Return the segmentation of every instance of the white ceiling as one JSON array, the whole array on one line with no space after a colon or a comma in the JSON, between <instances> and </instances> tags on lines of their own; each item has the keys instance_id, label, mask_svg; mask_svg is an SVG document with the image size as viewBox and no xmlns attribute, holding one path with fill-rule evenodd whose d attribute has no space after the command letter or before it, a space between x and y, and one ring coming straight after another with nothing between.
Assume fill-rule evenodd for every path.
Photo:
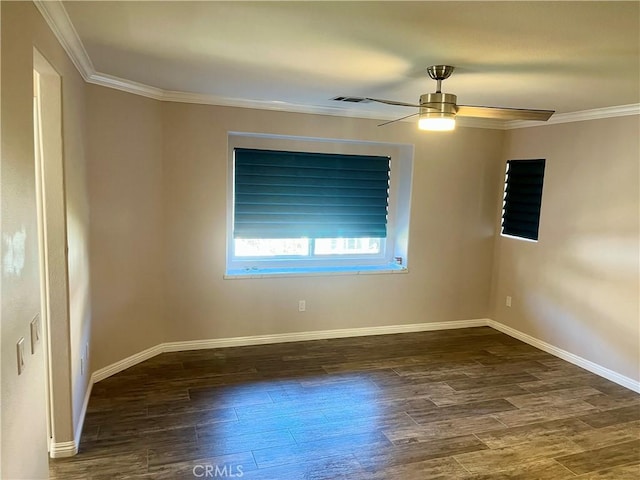
<instances>
[{"instance_id":1,"label":"white ceiling","mask_svg":"<svg viewBox=\"0 0 640 480\"><path fill-rule=\"evenodd\" d=\"M548 109L565 113L640 103L640 2L430 2L211 2L108 2L81 1L62 3L98 77L117 78L169 92L186 92L209 98L211 103L265 106L296 110L301 106L310 110L386 118L412 113L404 108L373 104L346 104L329 100L338 95L368 96L417 103L420 94L435 91L435 83L426 76L425 68L432 64L449 64L457 67L452 77L444 83L444 91L457 94L459 104Z\"/></svg>"}]
</instances>

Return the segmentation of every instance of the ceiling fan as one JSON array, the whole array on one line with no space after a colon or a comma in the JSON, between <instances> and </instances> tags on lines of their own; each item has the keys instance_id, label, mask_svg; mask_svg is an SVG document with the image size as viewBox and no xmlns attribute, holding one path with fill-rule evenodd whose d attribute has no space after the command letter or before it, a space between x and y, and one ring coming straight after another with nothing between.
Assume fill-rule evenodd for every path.
<instances>
[{"instance_id":1,"label":"ceiling fan","mask_svg":"<svg viewBox=\"0 0 640 480\"><path fill-rule=\"evenodd\" d=\"M455 117L471 117L504 120L527 120L546 121L556 112L552 110L541 110L463 105L458 105L456 95L441 92L442 81L450 77L454 70L454 66L444 65L432 65L426 69L431 78L437 81L437 87L436 92L421 95L419 104L414 104L366 97L359 100L381 103L396 106L401 106L419 108L419 112L380 124L381 126L414 116L419 115L419 128L425 130L436 130L441 131L455 129ZM358 97L336 97L335 100L358 101Z\"/></svg>"}]
</instances>

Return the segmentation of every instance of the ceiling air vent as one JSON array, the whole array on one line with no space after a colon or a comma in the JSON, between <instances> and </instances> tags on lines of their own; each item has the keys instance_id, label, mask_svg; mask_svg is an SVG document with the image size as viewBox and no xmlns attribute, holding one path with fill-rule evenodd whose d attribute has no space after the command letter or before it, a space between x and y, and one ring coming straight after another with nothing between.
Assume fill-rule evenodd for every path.
<instances>
[{"instance_id":1,"label":"ceiling air vent","mask_svg":"<svg viewBox=\"0 0 640 480\"><path fill-rule=\"evenodd\" d=\"M354 103L369 103L372 101L368 99L361 97L342 96L338 96L333 98L330 100L336 101Z\"/></svg>"}]
</instances>

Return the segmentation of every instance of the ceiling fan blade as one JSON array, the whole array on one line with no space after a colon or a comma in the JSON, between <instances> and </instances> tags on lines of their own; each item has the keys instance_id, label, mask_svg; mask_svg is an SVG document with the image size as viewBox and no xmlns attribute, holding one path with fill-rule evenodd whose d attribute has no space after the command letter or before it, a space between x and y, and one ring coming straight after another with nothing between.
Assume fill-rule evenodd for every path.
<instances>
[{"instance_id":1,"label":"ceiling fan blade","mask_svg":"<svg viewBox=\"0 0 640 480\"><path fill-rule=\"evenodd\" d=\"M400 121L414 116L419 115L419 113L415 113L409 115L392 120L379 124L378 127L386 125Z\"/></svg>"},{"instance_id":2,"label":"ceiling fan blade","mask_svg":"<svg viewBox=\"0 0 640 480\"><path fill-rule=\"evenodd\" d=\"M371 101L385 104L397 106L414 107L418 108L421 106L418 104L413 104L402 102L401 102L390 100L379 99L366 97L365 99Z\"/></svg>"},{"instance_id":3,"label":"ceiling fan blade","mask_svg":"<svg viewBox=\"0 0 640 480\"><path fill-rule=\"evenodd\" d=\"M503 120L529 120L546 121L556 112L552 110L539 110L480 106L458 105L456 116L485 118Z\"/></svg>"}]
</instances>

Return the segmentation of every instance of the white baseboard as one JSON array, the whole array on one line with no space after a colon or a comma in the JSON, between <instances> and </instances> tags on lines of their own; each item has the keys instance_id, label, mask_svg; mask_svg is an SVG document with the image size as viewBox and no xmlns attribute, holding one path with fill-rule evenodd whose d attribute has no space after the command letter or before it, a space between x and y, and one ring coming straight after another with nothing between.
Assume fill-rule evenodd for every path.
<instances>
[{"instance_id":1,"label":"white baseboard","mask_svg":"<svg viewBox=\"0 0 640 480\"><path fill-rule=\"evenodd\" d=\"M91 377L88 384L83 403L79 417L79 420L74 433L74 440L65 442L54 442L50 440L49 449L49 456L52 458L72 457L78 453L83 428L87 410L94 382L92 377Z\"/></svg>"},{"instance_id":2,"label":"white baseboard","mask_svg":"<svg viewBox=\"0 0 640 480\"><path fill-rule=\"evenodd\" d=\"M625 376L593 362L524 333L488 318L487 325L510 336L580 367L636 392L640 393L640 382Z\"/></svg>"},{"instance_id":3,"label":"white baseboard","mask_svg":"<svg viewBox=\"0 0 640 480\"><path fill-rule=\"evenodd\" d=\"M338 338L393 334L426 331L453 329L487 326L487 319L468 320L384 326L314 331L239 337L179 342L171 342L163 344L163 351L168 352L191 350L268 344Z\"/></svg>"},{"instance_id":4,"label":"white baseboard","mask_svg":"<svg viewBox=\"0 0 640 480\"><path fill-rule=\"evenodd\" d=\"M324 339L405 333L489 326L508 335L632 390L640 393L640 382L625 376L524 333L488 318L466 320L399 325L301 332L188 341L163 343L147 349L94 372L91 377L80 420L75 433L75 442L52 443L51 458L76 455L90 394L93 384L162 353L192 350L280 343Z\"/></svg>"},{"instance_id":5,"label":"white baseboard","mask_svg":"<svg viewBox=\"0 0 640 480\"><path fill-rule=\"evenodd\" d=\"M91 384L96 383L124 370L140 363L159 354L164 352L163 346L164 344L159 344L128 357L106 367L104 367L93 372L91 376Z\"/></svg>"},{"instance_id":6,"label":"white baseboard","mask_svg":"<svg viewBox=\"0 0 640 480\"><path fill-rule=\"evenodd\" d=\"M49 454L51 458L61 458L75 456L78 452L78 448L79 442L74 441L60 442L52 442L51 445Z\"/></svg>"},{"instance_id":7,"label":"white baseboard","mask_svg":"<svg viewBox=\"0 0 640 480\"><path fill-rule=\"evenodd\" d=\"M91 377L91 385L161 353L203 349L243 346L350 337L392 334L489 326L508 335L596 374L632 390L640 393L640 382L620 374L607 368L524 333L488 318L453 321L342 329L250 336L163 343L140 352L94 372Z\"/></svg>"},{"instance_id":8,"label":"white baseboard","mask_svg":"<svg viewBox=\"0 0 640 480\"><path fill-rule=\"evenodd\" d=\"M472 319L466 320L383 326L288 333L200 340L162 343L95 371L91 377L92 383L96 383L139 363L162 353L192 350L268 344L336 338L405 333L425 331L454 329L487 326L488 319Z\"/></svg>"}]
</instances>

